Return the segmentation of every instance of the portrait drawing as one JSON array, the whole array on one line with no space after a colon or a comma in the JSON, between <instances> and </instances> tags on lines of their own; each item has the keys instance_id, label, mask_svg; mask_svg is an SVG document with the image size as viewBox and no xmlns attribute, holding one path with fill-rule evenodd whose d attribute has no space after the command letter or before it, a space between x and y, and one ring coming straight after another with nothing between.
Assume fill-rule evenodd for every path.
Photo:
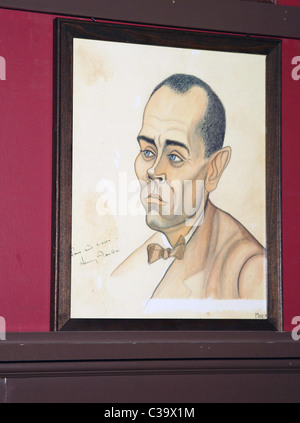
<instances>
[{"instance_id":1,"label":"portrait drawing","mask_svg":"<svg viewBox=\"0 0 300 423\"><path fill-rule=\"evenodd\" d=\"M119 318L266 318L267 294L265 220L265 64L264 57L244 54L166 48L163 55L160 47L120 44L101 41L75 40L74 83L74 125L72 281L72 317ZM123 58L123 69L117 64ZM130 61L134 57L140 57L134 62ZM88 116L83 106L88 107Z\"/></svg>"}]
</instances>

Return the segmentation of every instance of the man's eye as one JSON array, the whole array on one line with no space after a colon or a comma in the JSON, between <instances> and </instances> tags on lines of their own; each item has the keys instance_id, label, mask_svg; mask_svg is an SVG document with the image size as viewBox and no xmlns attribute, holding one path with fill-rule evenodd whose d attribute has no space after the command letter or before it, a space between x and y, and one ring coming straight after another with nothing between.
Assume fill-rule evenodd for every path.
<instances>
[{"instance_id":1,"label":"man's eye","mask_svg":"<svg viewBox=\"0 0 300 423\"><path fill-rule=\"evenodd\" d=\"M149 159L154 157L156 155L150 150L146 149L141 151L143 154L145 158Z\"/></svg>"},{"instance_id":2,"label":"man's eye","mask_svg":"<svg viewBox=\"0 0 300 423\"><path fill-rule=\"evenodd\" d=\"M170 161L175 163L179 163L183 162L183 159L176 154L170 154L169 157Z\"/></svg>"}]
</instances>

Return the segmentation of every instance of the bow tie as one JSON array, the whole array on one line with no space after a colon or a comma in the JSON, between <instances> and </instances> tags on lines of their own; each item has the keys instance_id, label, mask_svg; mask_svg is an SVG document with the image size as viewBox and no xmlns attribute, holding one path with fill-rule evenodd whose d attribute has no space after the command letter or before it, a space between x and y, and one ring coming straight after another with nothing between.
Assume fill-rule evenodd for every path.
<instances>
[{"instance_id":1,"label":"bow tie","mask_svg":"<svg viewBox=\"0 0 300 423\"><path fill-rule=\"evenodd\" d=\"M151 264L158 260L162 258L165 260L171 257L174 257L180 260L183 259L184 254L185 250L185 240L183 236L181 235L173 249L169 248L165 249L158 244L153 243L148 245L147 247L148 257L148 263Z\"/></svg>"}]
</instances>

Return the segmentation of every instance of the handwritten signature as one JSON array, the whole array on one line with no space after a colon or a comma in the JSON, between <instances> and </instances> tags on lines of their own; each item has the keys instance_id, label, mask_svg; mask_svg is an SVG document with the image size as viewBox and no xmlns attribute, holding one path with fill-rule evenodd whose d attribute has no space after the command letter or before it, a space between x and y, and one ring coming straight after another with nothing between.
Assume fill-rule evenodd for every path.
<instances>
[{"instance_id":1,"label":"handwritten signature","mask_svg":"<svg viewBox=\"0 0 300 423\"><path fill-rule=\"evenodd\" d=\"M83 248L77 249L72 245L71 252L71 257L80 256L80 265L86 265L92 263L99 263L99 261L104 259L117 253L119 253L118 249L112 247L111 242L113 241L109 240L102 241L94 244L90 243L85 244Z\"/></svg>"}]
</instances>

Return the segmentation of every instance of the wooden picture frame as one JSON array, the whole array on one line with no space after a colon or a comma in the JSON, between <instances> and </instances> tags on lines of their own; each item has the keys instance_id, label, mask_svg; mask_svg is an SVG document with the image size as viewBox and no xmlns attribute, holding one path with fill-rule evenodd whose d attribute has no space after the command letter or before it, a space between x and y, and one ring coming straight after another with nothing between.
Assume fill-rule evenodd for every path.
<instances>
[{"instance_id":1,"label":"wooden picture frame","mask_svg":"<svg viewBox=\"0 0 300 423\"><path fill-rule=\"evenodd\" d=\"M52 330L278 330L282 330L281 257L281 162L280 136L281 90L281 41L247 36L217 35L191 31L118 24L100 23L77 20L55 19L55 45L56 57L54 63L55 82L54 97L54 160L53 221ZM245 55L265 58L265 90L262 94L265 99L265 179L266 235L267 277L266 281L267 293L267 315L252 319L246 318L160 318L112 317L74 316L71 311L72 295L72 236L74 214L72 210L74 190L74 171L76 164L74 158L74 133L76 136L76 119L73 105L74 93L74 40L86 40L90 42L103 41L112 46L116 44L125 46L150 46L162 53L168 49L217 52ZM83 62L88 64L91 57L86 57L83 52ZM114 109L116 100L112 98L112 103L109 107ZM105 63L107 74L113 71ZM95 70L91 68L87 83ZM83 258L82 264L86 264L87 260ZM88 162L85 169L91 167ZM89 248L94 246L86 242ZM94 84L90 84L91 92ZM78 252L73 250L73 256ZM137 55L136 60L141 60Z\"/></svg>"}]
</instances>

